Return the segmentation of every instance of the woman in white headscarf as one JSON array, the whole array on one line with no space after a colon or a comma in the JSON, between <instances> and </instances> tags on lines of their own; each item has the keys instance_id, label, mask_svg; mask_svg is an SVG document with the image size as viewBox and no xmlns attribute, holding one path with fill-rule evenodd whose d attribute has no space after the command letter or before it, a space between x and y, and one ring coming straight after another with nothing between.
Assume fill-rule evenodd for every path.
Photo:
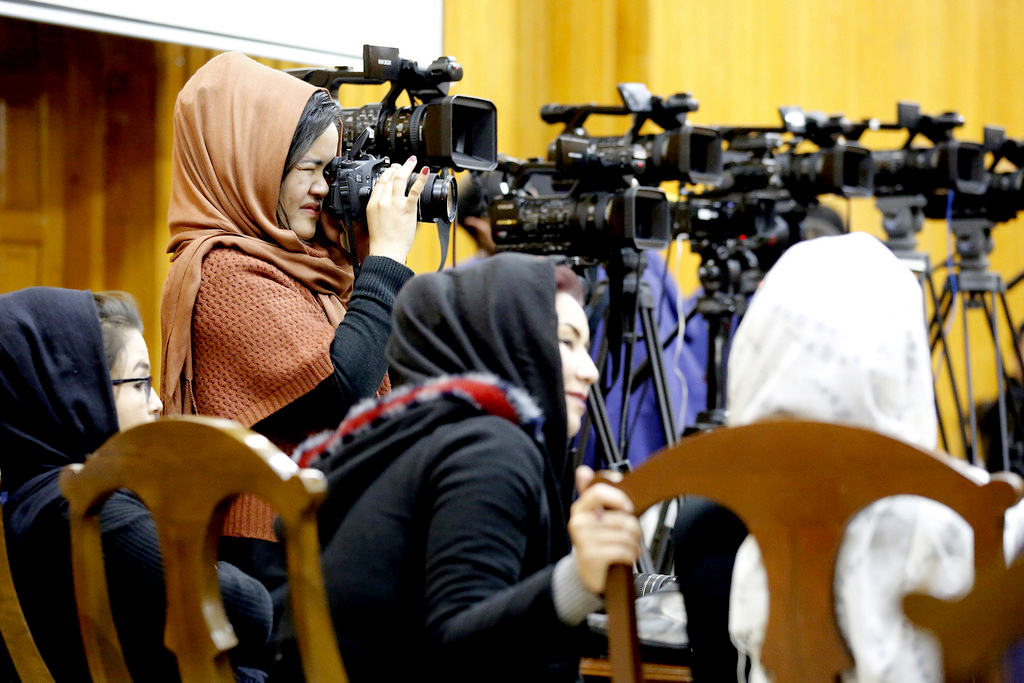
<instances>
[{"instance_id":1,"label":"woman in white headscarf","mask_svg":"<svg viewBox=\"0 0 1024 683\"><path fill-rule=\"evenodd\" d=\"M914 275L877 239L861 232L806 241L790 248L765 277L734 337L728 368L728 425L736 426L774 417L785 416L869 428L927 450L935 449L937 429L929 348L926 337L922 290ZM942 680L939 644L926 632L913 626L902 612L902 596L913 591L949 598L967 593L973 582L973 533L967 522L947 507L922 497L896 496L878 501L860 512L849 524L837 560L834 586L838 621L856 662L855 672L848 672L846 680L901 683ZM755 538L747 537L736 556L728 627L739 652L751 659L751 682L770 678L758 662L768 611L766 578ZM965 464L964 469L984 480L988 474Z\"/></svg>"}]
</instances>

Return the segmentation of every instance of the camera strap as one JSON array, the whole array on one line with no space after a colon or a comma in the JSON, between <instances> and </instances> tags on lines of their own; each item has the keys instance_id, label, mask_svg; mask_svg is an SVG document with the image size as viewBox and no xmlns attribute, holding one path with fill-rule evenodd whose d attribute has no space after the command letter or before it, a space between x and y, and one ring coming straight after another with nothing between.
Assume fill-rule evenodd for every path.
<instances>
[{"instance_id":1,"label":"camera strap","mask_svg":"<svg viewBox=\"0 0 1024 683\"><path fill-rule=\"evenodd\" d=\"M436 221L441 255L441 259L438 271L443 270L446 260L452 223L437 219Z\"/></svg>"}]
</instances>

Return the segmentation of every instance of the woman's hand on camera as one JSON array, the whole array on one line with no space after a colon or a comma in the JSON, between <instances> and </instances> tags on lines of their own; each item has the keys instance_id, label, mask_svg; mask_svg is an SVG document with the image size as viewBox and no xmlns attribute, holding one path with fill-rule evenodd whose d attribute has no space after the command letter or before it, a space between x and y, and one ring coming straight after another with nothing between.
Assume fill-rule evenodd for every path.
<instances>
[{"instance_id":1,"label":"woman's hand on camera","mask_svg":"<svg viewBox=\"0 0 1024 683\"><path fill-rule=\"evenodd\" d=\"M367 207L367 229L370 255L385 256L404 264L412 247L416 232L418 199L426 183L428 169L424 167L417 176L407 194L405 190L416 163L416 157L412 156L403 165L393 164L384 171L374 185Z\"/></svg>"},{"instance_id":2,"label":"woman's hand on camera","mask_svg":"<svg viewBox=\"0 0 1024 683\"><path fill-rule=\"evenodd\" d=\"M608 569L611 564L632 564L640 554L642 537L639 521L633 513L633 504L624 492L606 483L593 484L594 471L584 466L576 469L577 488L580 492L578 499L572 504L568 526L581 578L585 586L594 594L604 594Z\"/></svg>"}]
</instances>

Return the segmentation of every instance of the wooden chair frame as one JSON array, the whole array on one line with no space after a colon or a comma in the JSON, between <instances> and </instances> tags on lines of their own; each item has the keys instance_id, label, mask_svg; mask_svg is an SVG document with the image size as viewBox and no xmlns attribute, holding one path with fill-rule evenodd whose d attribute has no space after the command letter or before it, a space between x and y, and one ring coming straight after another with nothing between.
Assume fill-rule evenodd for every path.
<instances>
[{"instance_id":1,"label":"wooden chair frame","mask_svg":"<svg viewBox=\"0 0 1024 683\"><path fill-rule=\"evenodd\" d=\"M778 421L717 430L687 438L650 459L616 485L629 495L639 515L657 502L685 493L708 497L728 507L743 520L760 545L768 579L770 606L762 660L778 682L832 681L853 663L835 620L832 593L834 565L847 521L857 512L877 499L902 494L919 495L941 501L963 517L974 529L976 578L1005 569L1002 547L1003 513L1020 498L1024 485L1017 475L994 475L989 483L980 485L951 465L948 457L928 452L868 430L815 422ZM615 681L641 681L631 566L617 565L610 568L606 596L609 619L609 652Z\"/></svg>"},{"instance_id":2,"label":"wooden chair frame","mask_svg":"<svg viewBox=\"0 0 1024 683\"><path fill-rule=\"evenodd\" d=\"M165 644L176 656L183 683L235 680L226 653L238 643L221 603L215 565L220 531L229 502L240 493L254 493L274 507L284 525L288 577L302 664L308 682L347 682L329 613L320 565L316 510L327 493L322 472L297 469L290 459L265 438L233 422L216 418L191 416L163 419L136 427L111 438L83 465L72 465L62 472L60 485L70 505L74 583L79 620L93 682L130 680L111 613L100 535L99 513L106 498L123 487L134 492L150 510L157 524L164 566L167 597Z\"/></svg>"},{"instance_id":3,"label":"wooden chair frame","mask_svg":"<svg viewBox=\"0 0 1024 683\"><path fill-rule=\"evenodd\" d=\"M53 683L54 679L41 655L30 631L18 597L11 570L2 515L0 515L0 633L16 671L22 683Z\"/></svg>"}]
</instances>

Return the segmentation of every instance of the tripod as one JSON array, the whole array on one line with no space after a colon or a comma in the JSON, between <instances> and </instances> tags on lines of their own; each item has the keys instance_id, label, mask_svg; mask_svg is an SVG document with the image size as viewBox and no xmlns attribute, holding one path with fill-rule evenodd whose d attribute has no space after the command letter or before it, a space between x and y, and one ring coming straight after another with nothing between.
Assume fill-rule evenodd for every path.
<instances>
[{"instance_id":1,"label":"tripod","mask_svg":"<svg viewBox=\"0 0 1024 683\"><path fill-rule=\"evenodd\" d=\"M698 239L693 246L702 259L698 274L703 290L695 306L667 337L664 344L682 336L682 332L696 314L700 313L708 324L707 353L705 372L707 391L705 409L697 414L695 424L686 426L683 435L711 429L725 424L725 417L728 351L736 319L745 313L750 295L754 292L763 274L754 255L746 242L732 239L721 240L717 238ZM666 524L671 507L667 501L661 504L651 545L651 555L658 572L667 574L672 568L671 526ZM648 370L641 364L636 374L641 375ZM677 510L684 504L684 499L676 499Z\"/></svg>"},{"instance_id":2,"label":"tripod","mask_svg":"<svg viewBox=\"0 0 1024 683\"><path fill-rule=\"evenodd\" d=\"M605 322L596 360L598 367L604 370L611 364L611 372L605 373L602 386L593 388L587 398L588 411L585 416L577 451L580 455L587 451L590 425L595 429L595 466L626 473L630 467L628 457L630 429L630 419L635 417L635 411L630 411L630 400L649 374L654 393L661 430L666 446L674 445L679 437L654 313L655 300L649 284L642 279L647 263L647 253L627 247L607 263L608 289L607 307L593 312ZM621 375L621 399L616 437L608 414L606 396ZM653 574L656 564L646 548L638 563L641 572ZM641 342L644 346L646 357L642 373L633 369L637 346Z\"/></svg>"},{"instance_id":3,"label":"tripod","mask_svg":"<svg viewBox=\"0 0 1024 683\"><path fill-rule=\"evenodd\" d=\"M916 276L933 311L939 311L939 298L936 293L933 280L933 268L928 254L917 250L916 234L922 230L925 217L924 210L927 202L923 195L903 195L899 196L881 196L876 198L876 205L882 215L882 224L887 236L885 243L891 250ZM957 417L961 441L965 446L968 442L968 433L964 418L959 409L961 404L960 395L953 370L944 326L935 324L937 319L933 318L929 328L930 348L934 357L935 349L939 350L949 378L954 402L958 406ZM935 391L935 405L939 431L943 449L949 452L949 441ZM933 387L938 383L938 374L933 379Z\"/></svg>"},{"instance_id":4,"label":"tripod","mask_svg":"<svg viewBox=\"0 0 1024 683\"><path fill-rule=\"evenodd\" d=\"M968 410L969 438L965 437L964 444L968 461L978 465L978 439L976 407L973 398L973 383L967 313L969 309L983 309L994 351L996 368L997 404L1001 442L1000 464L1003 469L1009 469L1008 435L1006 389L1009 377L999 343L999 306L1010 330L1018 363L1023 367L1020 350L1020 340L1011 319L1005 296L1006 286L1000 274L989 271L987 255L993 248L991 230L996 223L986 218L951 218L950 225L954 235L958 259L957 272L948 275L928 329L943 328L948 318L956 295L960 296L963 331ZM1018 430L1024 422L1019 409L1010 410ZM958 399L957 408L959 414L962 407ZM934 332L931 339L934 350L935 339Z\"/></svg>"}]
</instances>

